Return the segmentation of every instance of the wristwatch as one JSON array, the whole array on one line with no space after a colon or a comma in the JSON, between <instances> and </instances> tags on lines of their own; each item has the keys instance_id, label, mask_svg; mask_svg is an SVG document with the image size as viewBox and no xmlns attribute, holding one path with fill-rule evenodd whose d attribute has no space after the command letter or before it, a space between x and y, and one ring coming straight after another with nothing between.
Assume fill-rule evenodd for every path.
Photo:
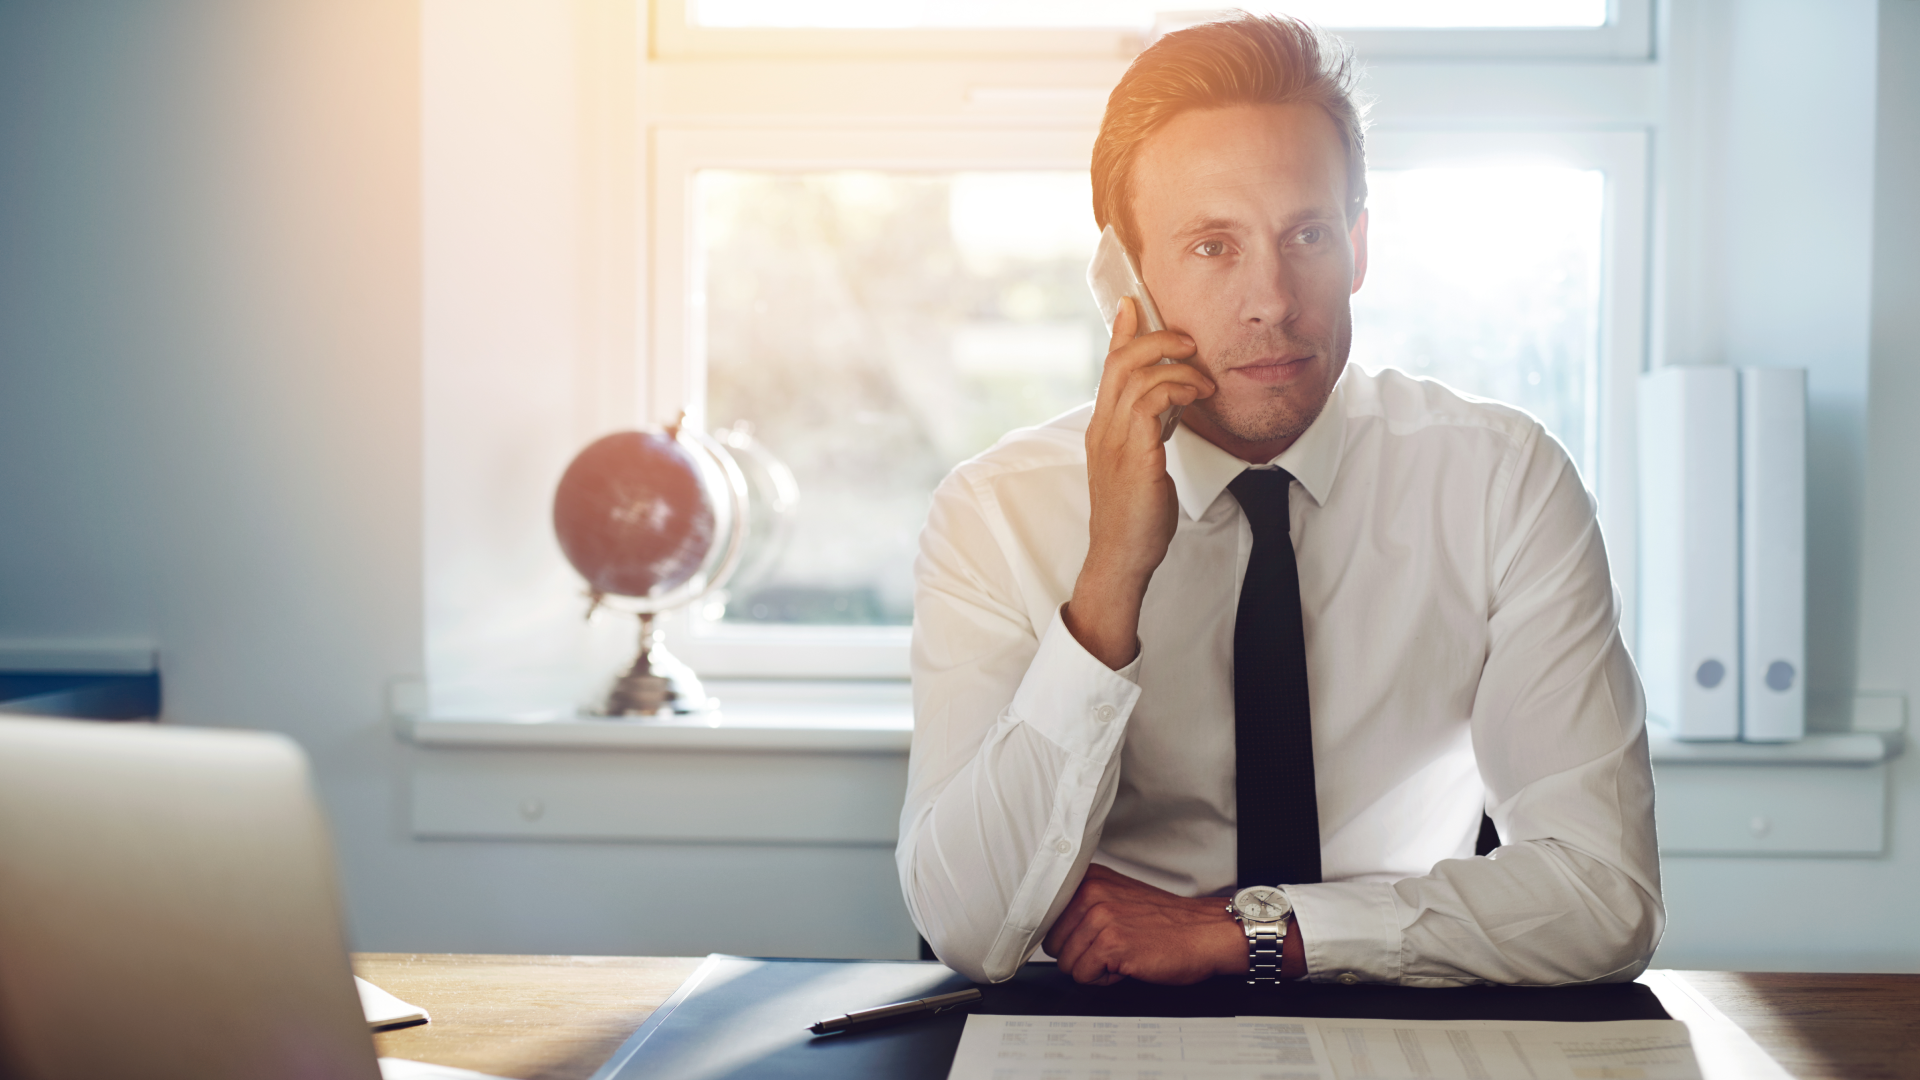
<instances>
[{"instance_id":1,"label":"wristwatch","mask_svg":"<svg viewBox=\"0 0 1920 1080\"><path fill-rule=\"evenodd\" d=\"M1281 889L1269 886L1251 886L1236 892L1226 909L1244 928L1248 946L1248 984L1256 986L1277 986L1280 982L1283 946L1292 914L1290 901Z\"/></svg>"}]
</instances>

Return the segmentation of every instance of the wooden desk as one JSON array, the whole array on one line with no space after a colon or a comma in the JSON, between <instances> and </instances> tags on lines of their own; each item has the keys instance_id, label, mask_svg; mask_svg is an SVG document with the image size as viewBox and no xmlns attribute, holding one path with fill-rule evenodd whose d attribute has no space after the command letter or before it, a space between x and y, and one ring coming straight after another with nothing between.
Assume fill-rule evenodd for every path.
<instances>
[{"instance_id":1,"label":"wooden desk","mask_svg":"<svg viewBox=\"0 0 1920 1080\"><path fill-rule=\"evenodd\" d=\"M1742 1028L1793 1076L1803 1080L1905 1080L1920 1077L1920 974L1829 974L1686 971L1674 973Z\"/></svg>"},{"instance_id":2,"label":"wooden desk","mask_svg":"<svg viewBox=\"0 0 1920 1080\"><path fill-rule=\"evenodd\" d=\"M358 974L432 1014L433 1023L374 1036L380 1054L462 1067L518 1080L585 1080L701 962L695 958L558 957L433 954L359 954L354 959ZM1889 1080L1920 1077L1920 975L1751 974L1716 972L1671 973L1739 1025L1798 1080Z\"/></svg>"}]
</instances>

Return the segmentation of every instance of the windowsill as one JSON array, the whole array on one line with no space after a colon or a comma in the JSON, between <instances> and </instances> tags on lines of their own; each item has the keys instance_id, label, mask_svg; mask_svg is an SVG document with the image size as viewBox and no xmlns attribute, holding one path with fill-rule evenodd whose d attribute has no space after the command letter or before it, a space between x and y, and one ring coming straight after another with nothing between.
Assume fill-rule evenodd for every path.
<instances>
[{"instance_id":1,"label":"windowsill","mask_svg":"<svg viewBox=\"0 0 1920 1080\"><path fill-rule=\"evenodd\" d=\"M698 714L640 718L602 718L554 712L511 715L399 716L402 736L422 746L551 749L790 751L857 753L907 753L913 729L910 690L902 682L707 682L707 691L721 702L720 709Z\"/></svg>"},{"instance_id":2,"label":"windowsill","mask_svg":"<svg viewBox=\"0 0 1920 1080\"><path fill-rule=\"evenodd\" d=\"M1871 765L1887 760L1897 752L1893 738L1875 733L1810 733L1799 741L1778 743L1722 742L1682 742L1664 735L1657 729L1649 729L1649 755L1655 765L1739 764L1748 765Z\"/></svg>"},{"instance_id":3,"label":"windowsill","mask_svg":"<svg viewBox=\"0 0 1920 1080\"><path fill-rule=\"evenodd\" d=\"M578 715L560 710L527 713L418 715L397 708L396 722L403 737L421 746L568 749L791 751L859 753L907 753L914 728L909 684L898 681L707 680L707 691L721 702L718 709L700 714L618 719ZM1687 742L1672 739L1656 728L1649 728L1649 752L1655 765L1872 765L1897 756L1902 742L1900 730L1808 733L1802 740L1787 743Z\"/></svg>"}]
</instances>

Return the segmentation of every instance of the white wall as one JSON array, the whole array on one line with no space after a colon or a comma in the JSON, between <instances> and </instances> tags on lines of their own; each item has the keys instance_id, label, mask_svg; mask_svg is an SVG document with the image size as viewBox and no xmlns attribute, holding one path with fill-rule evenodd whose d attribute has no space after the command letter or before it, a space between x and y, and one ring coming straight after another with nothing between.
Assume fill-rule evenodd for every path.
<instances>
[{"instance_id":1,"label":"white wall","mask_svg":"<svg viewBox=\"0 0 1920 1080\"><path fill-rule=\"evenodd\" d=\"M580 412L579 398L524 406L563 414L576 435L616 420L634 392L606 364L623 349L621 251L581 237L582 222L619 223L619 154L577 133L619 128L619 117L578 119L608 61L591 59L607 6L591 0L427 0L426 19L464 8L477 46L500 47L499 125L469 131L468 152L507 168L548 147L564 159L540 176L476 175L467 212L538 255L497 269L485 302L432 329L435 295L421 285L432 219L423 215L421 149L421 8L388 0L284 2L0 2L0 637L151 636L160 642L169 720L284 729L313 753L336 827L359 945L377 949L864 954L896 949L903 925L888 852L876 848L412 841L407 830L407 779L423 751L395 739L381 710L386 683L426 672L425 517L425 370L462 378L459 365L536 349L611 412ZM1920 187L1920 2L1677 0L1664 50L1669 99L1661 150L1664 264L1655 347L1662 362L1804 363L1815 370L1813 687L1920 692L1920 468ZM1666 868L1673 925L1659 962L1747 967L1920 969L1920 936L1908 911L1920 874L1920 754L1897 759L1891 854L1869 860L1672 859ZM723 898L769 880L802 905L786 924L747 924ZM576 200L546 220L507 220L502 186L520 182ZM518 496L540 491L539 468L516 460ZM489 244L453 254L482 268ZM1782 144L1786 123L1813 142Z\"/></svg>"},{"instance_id":2,"label":"white wall","mask_svg":"<svg viewBox=\"0 0 1920 1080\"><path fill-rule=\"evenodd\" d=\"M210 0L176 3L0 4L0 183L0 462L0 637L140 635L159 642L168 720L288 730L314 754L349 852L377 845L389 831L380 697L389 676L419 669L419 414L416 18L405 6L379 3L257 5Z\"/></svg>"},{"instance_id":3,"label":"white wall","mask_svg":"<svg viewBox=\"0 0 1920 1080\"><path fill-rule=\"evenodd\" d=\"M1671 4L1665 50L1669 91L1664 143L1662 327L1656 338L1656 362L1802 366L1810 370L1808 688L1815 695L1920 691L1920 549L1913 543L1920 448L1908 419L1920 406L1920 325L1914 315L1920 246L1920 86L1910 67L1920 43L1920 7L1909 0L1697 0ZM1911 751L1893 762L1888 854L1876 859L1669 858L1663 862L1671 927L1655 961L1664 966L1884 970L1920 970L1920 926L1910 914L1920 875L1920 763Z\"/></svg>"},{"instance_id":4,"label":"white wall","mask_svg":"<svg viewBox=\"0 0 1920 1080\"><path fill-rule=\"evenodd\" d=\"M383 711L387 684L424 673L421 7L392 0L0 2L0 638L149 636L159 642L168 722L279 728L312 754L333 820L358 947L403 950L861 955L912 950L887 848L413 841L408 833L408 780L423 751L397 740ZM482 42L501 46L496 99L509 123L467 135L493 171L475 171L467 214L496 221L458 253L493 284L438 328L472 331L433 339L442 360L510 354L570 370L619 331L581 314L568 279L596 278L568 224L597 199L566 126L586 89L574 58L599 46L577 18L591 4L471 1ZM563 206L547 218L504 220L527 206L487 201L519 181L544 196L552 176L514 174L517 159L557 153ZM773 887L794 898L783 917L744 919L725 897Z\"/></svg>"},{"instance_id":5,"label":"white wall","mask_svg":"<svg viewBox=\"0 0 1920 1080\"><path fill-rule=\"evenodd\" d=\"M530 709L584 699L593 677L631 659L635 635L627 621L606 617L588 626L580 580L560 555L549 528L554 487L572 455L599 434L632 426L637 412L635 329L637 253L634 100L637 87L637 27L609 2L555 3L545 0L425 0L422 6L423 361L426 555L426 673L435 711L462 715ZM624 187L625 200L594 197L602 187ZM588 108L606 100L629 103L621 113Z\"/></svg>"}]
</instances>

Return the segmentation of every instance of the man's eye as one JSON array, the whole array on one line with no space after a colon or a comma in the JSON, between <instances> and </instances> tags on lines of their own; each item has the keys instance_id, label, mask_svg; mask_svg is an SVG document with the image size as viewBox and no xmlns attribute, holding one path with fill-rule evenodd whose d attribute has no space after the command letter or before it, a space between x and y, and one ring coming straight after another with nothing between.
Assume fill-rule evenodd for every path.
<instances>
[{"instance_id":1,"label":"man's eye","mask_svg":"<svg viewBox=\"0 0 1920 1080\"><path fill-rule=\"evenodd\" d=\"M1208 241L1200 244L1194 249L1196 253L1208 258L1220 256L1226 252L1226 245L1220 241Z\"/></svg>"},{"instance_id":2,"label":"man's eye","mask_svg":"<svg viewBox=\"0 0 1920 1080\"><path fill-rule=\"evenodd\" d=\"M1316 244L1324 238L1324 230L1318 227L1310 227L1300 230L1295 236L1295 241L1300 244L1309 245Z\"/></svg>"}]
</instances>

